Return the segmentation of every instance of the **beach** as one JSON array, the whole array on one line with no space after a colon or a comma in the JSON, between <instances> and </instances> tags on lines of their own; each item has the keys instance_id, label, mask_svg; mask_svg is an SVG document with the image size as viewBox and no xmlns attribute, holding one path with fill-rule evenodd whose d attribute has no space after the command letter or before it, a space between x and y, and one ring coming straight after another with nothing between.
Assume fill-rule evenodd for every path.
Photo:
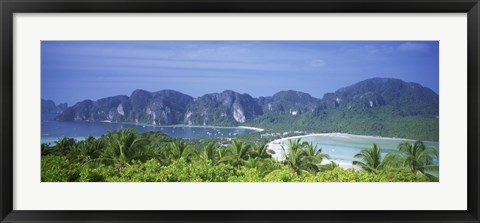
<instances>
[{"instance_id":1,"label":"beach","mask_svg":"<svg viewBox=\"0 0 480 223\"><path fill-rule=\"evenodd\" d=\"M255 127L245 126L239 126L236 128L241 128L255 130L261 132L266 131L264 129Z\"/></svg>"},{"instance_id":2,"label":"beach","mask_svg":"<svg viewBox=\"0 0 480 223\"><path fill-rule=\"evenodd\" d=\"M202 125L188 125L184 124L166 125L157 125L145 123L133 122L114 122L107 120L103 120L105 121L100 121L98 122L105 123L109 123L126 124L133 125L146 126L158 128L162 128L166 127L171 128L169 127L178 128L186 128L190 127L197 128L209 128L228 129L233 129L237 128L253 130L260 132L264 131L264 129L255 127L245 126L222 126Z\"/></svg>"},{"instance_id":3,"label":"beach","mask_svg":"<svg viewBox=\"0 0 480 223\"><path fill-rule=\"evenodd\" d=\"M301 138L321 136L325 137L329 137L333 138L337 140L341 139L350 140L366 140L385 141L407 141L412 142L415 140L407 139L390 137L370 136L361 135L357 135L342 133L314 133L305 135L297 136L293 136L274 140L268 143L268 149L274 151L273 157L281 162L284 158L282 154L282 145L288 150L286 147L288 143L288 140ZM339 158L335 156L339 154L344 155L340 150L344 150L346 148L334 149L328 148L328 151L325 147L323 152L328 154L333 158L330 160L323 160L322 164L330 163L328 162L332 161L336 163L341 167L346 169L351 168L359 168L352 165L353 155L355 154L350 154L350 157L345 157ZM360 149L358 147L358 152Z\"/></svg>"},{"instance_id":4,"label":"beach","mask_svg":"<svg viewBox=\"0 0 480 223\"><path fill-rule=\"evenodd\" d=\"M316 136L338 136L344 133L313 133L311 134L296 136L287 137L279 139L274 140L268 143L268 149L269 149L275 152L273 153L272 157L278 160L282 161L284 158L282 155L282 146L286 146L286 144L290 139L294 139L307 137ZM344 135L348 135L350 134L346 134Z\"/></svg>"}]
</instances>

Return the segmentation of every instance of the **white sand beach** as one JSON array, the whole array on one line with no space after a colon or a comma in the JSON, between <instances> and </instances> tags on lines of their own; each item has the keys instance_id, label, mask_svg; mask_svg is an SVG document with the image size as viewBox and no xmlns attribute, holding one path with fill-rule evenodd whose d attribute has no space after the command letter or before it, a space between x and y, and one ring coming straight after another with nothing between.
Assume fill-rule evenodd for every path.
<instances>
[{"instance_id":1,"label":"white sand beach","mask_svg":"<svg viewBox=\"0 0 480 223\"><path fill-rule=\"evenodd\" d=\"M283 161L284 159L283 153L282 151L282 147L283 145L288 152L288 148L286 146L288 142L289 139L293 139L306 137L311 136L324 135L322 134L308 134L310 135L306 135L289 137L284 138L275 140L267 144L268 145L268 149L272 150L276 154L272 154L272 157L279 161ZM354 168L355 168L352 164L351 162L347 162L343 161L333 160L335 163L339 164L339 166L345 169ZM331 161L326 159L322 161L322 164L327 164Z\"/></svg>"},{"instance_id":2,"label":"white sand beach","mask_svg":"<svg viewBox=\"0 0 480 223\"><path fill-rule=\"evenodd\" d=\"M202 125L188 125L181 124L177 125L157 125L153 127L178 127L182 128L182 127L186 128L190 127L199 128L210 128L227 129L240 129L238 128L245 129L253 130L261 132L265 130L263 129L254 127L246 126L220 126Z\"/></svg>"},{"instance_id":3,"label":"white sand beach","mask_svg":"<svg viewBox=\"0 0 480 223\"><path fill-rule=\"evenodd\" d=\"M276 159L282 161L284 158L282 154L282 146L286 146L286 143L289 141L287 140L301 138L313 136L336 136L341 134L343 133L314 133L312 134L303 135L297 136L293 136L279 139L272 141L268 143L268 149L269 149L275 152L275 154L271 155Z\"/></svg>"},{"instance_id":4,"label":"white sand beach","mask_svg":"<svg viewBox=\"0 0 480 223\"><path fill-rule=\"evenodd\" d=\"M288 137L275 140L272 141L267 144L269 149L275 152L272 156L281 162L284 158L282 154L282 147L283 145L287 151L289 149L286 146L289 139L293 139L309 137L316 136L329 136L345 138L371 139L386 139L390 140L409 141L413 141L415 140L407 139L390 137L370 136L361 135L357 135L342 133L313 133L311 134ZM332 161L340 165L340 167L347 169L350 168L359 168L352 165L352 163L347 161L341 160L337 160L323 160L322 164L330 163L328 162Z\"/></svg>"},{"instance_id":5,"label":"white sand beach","mask_svg":"<svg viewBox=\"0 0 480 223\"><path fill-rule=\"evenodd\" d=\"M262 132L262 131L266 131L264 129L255 127L245 126L239 126L236 128L241 128L254 130Z\"/></svg>"},{"instance_id":6,"label":"white sand beach","mask_svg":"<svg viewBox=\"0 0 480 223\"><path fill-rule=\"evenodd\" d=\"M165 127L172 128L190 128L188 127L197 128L208 128L229 129L245 129L254 130L260 132L265 131L264 129L255 127L245 126L222 126L202 125L188 125L184 124L166 125L158 125L145 123L129 122L114 122L107 120L103 120L105 121L100 121L98 122L105 123L111 123L126 124L144 126L159 128L167 128Z\"/></svg>"}]
</instances>

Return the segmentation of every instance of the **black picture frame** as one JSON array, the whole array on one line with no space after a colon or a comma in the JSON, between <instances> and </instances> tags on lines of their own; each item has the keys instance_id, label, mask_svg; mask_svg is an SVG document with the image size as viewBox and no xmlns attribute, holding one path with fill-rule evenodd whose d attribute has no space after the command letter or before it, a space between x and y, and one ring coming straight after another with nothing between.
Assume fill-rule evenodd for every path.
<instances>
[{"instance_id":1,"label":"black picture frame","mask_svg":"<svg viewBox=\"0 0 480 223\"><path fill-rule=\"evenodd\" d=\"M52 0L0 0L1 18L1 57L0 64L1 70L0 81L1 85L0 96L1 103L0 166L0 222L165 222L332 222L371 222L375 221L418 222L480 222L479 190L479 147L478 120L480 87L479 70L479 22L480 6L478 0L338 0L208 0L88 0L81 1ZM213 211L59 211L31 211L13 210L13 115L13 13L85 13L142 13L165 12L189 12L202 13L207 12L250 13L277 13L281 12L292 13L305 13L309 12L324 13L406 13L420 12L435 13L449 13L462 12L468 14L468 159L468 202L466 211Z\"/></svg>"}]
</instances>

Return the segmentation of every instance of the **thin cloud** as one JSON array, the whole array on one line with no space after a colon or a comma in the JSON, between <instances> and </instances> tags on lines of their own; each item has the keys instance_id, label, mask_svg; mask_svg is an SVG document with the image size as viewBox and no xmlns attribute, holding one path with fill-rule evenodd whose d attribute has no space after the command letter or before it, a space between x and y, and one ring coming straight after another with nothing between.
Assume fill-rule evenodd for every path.
<instances>
[{"instance_id":1,"label":"thin cloud","mask_svg":"<svg viewBox=\"0 0 480 223\"><path fill-rule=\"evenodd\" d=\"M326 64L325 60L321 59L314 59L316 60L312 60L310 63L310 66L316 68L324 67Z\"/></svg>"},{"instance_id":2,"label":"thin cloud","mask_svg":"<svg viewBox=\"0 0 480 223\"><path fill-rule=\"evenodd\" d=\"M284 89L293 89L309 93L314 96L321 97L326 93L352 83L352 80L361 80L383 74L407 81L418 82L438 91L438 42L432 41L428 42L374 41L43 41L41 63L42 77L42 98L55 98L72 103L79 99L96 98L100 95L111 95L113 91L129 95L132 89L144 88L156 91L166 88L170 88L193 95L202 95L206 93L231 89L255 95L267 96Z\"/></svg>"},{"instance_id":3,"label":"thin cloud","mask_svg":"<svg viewBox=\"0 0 480 223\"><path fill-rule=\"evenodd\" d=\"M406 42L404 43L403 43L398 46L398 50L405 52L428 52L430 48L428 44L420 42Z\"/></svg>"}]
</instances>

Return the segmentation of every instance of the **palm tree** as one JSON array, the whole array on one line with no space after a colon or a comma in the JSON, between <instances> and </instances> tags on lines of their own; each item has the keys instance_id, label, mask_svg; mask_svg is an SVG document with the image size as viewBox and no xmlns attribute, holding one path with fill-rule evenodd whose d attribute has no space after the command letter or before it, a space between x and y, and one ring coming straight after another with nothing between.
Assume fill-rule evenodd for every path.
<instances>
[{"instance_id":1,"label":"palm tree","mask_svg":"<svg viewBox=\"0 0 480 223\"><path fill-rule=\"evenodd\" d=\"M151 154L151 157L155 157L155 159L166 165L170 164L171 163L170 156L170 144L166 144L168 145L166 146L163 144L152 143L148 145L147 144L146 151Z\"/></svg>"},{"instance_id":2,"label":"palm tree","mask_svg":"<svg viewBox=\"0 0 480 223\"><path fill-rule=\"evenodd\" d=\"M100 140L95 140L95 138L91 136L90 136L85 139L85 140L78 142L74 148L73 148L71 153L72 159L74 159L80 162L98 158L100 156L102 147L101 142Z\"/></svg>"},{"instance_id":3,"label":"palm tree","mask_svg":"<svg viewBox=\"0 0 480 223\"><path fill-rule=\"evenodd\" d=\"M256 145L252 147L252 149L251 153L252 157L258 157L263 159L268 158L272 157L271 156L268 152L268 145L263 143L257 143Z\"/></svg>"},{"instance_id":4,"label":"palm tree","mask_svg":"<svg viewBox=\"0 0 480 223\"><path fill-rule=\"evenodd\" d=\"M388 165L390 158L387 158L382 160L381 152L381 148L377 144L373 144L373 146L368 149L363 149L353 157L359 159L354 161L353 160L353 165L355 165L359 166L364 170L370 172L376 172L385 166Z\"/></svg>"},{"instance_id":5,"label":"palm tree","mask_svg":"<svg viewBox=\"0 0 480 223\"><path fill-rule=\"evenodd\" d=\"M403 161L403 165L410 169L413 173L419 172L423 174L435 177L427 172L438 170L438 165L433 164L434 159L438 160L439 156L438 151L430 147L426 147L422 141L417 141L414 143L404 142L398 145L398 149L400 153L399 154Z\"/></svg>"},{"instance_id":6,"label":"palm tree","mask_svg":"<svg viewBox=\"0 0 480 223\"><path fill-rule=\"evenodd\" d=\"M143 150L145 149L144 142L145 140L137 136L135 130L130 128L131 129L120 130L113 132L108 132L106 139L106 146L104 151L99 159L109 161L114 163L118 168L122 168L127 165L134 159L139 159L144 158L145 154Z\"/></svg>"},{"instance_id":7,"label":"palm tree","mask_svg":"<svg viewBox=\"0 0 480 223\"><path fill-rule=\"evenodd\" d=\"M214 143L209 143L209 144L205 146L202 154L201 157L206 160L210 160L213 164L216 164L217 163L219 159L218 160L219 155L217 150L218 150Z\"/></svg>"},{"instance_id":8,"label":"palm tree","mask_svg":"<svg viewBox=\"0 0 480 223\"><path fill-rule=\"evenodd\" d=\"M331 162L320 166L320 171L329 171L334 169L340 166L339 165L339 164L336 163L332 161Z\"/></svg>"},{"instance_id":9,"label":"palm tree","mask_svg":"<svg viewBox=\"0 0 480 223\"><path fill-rule=\"evenodd\" d=\"M227 157L229 152L228 148L222 147L221 147L217 149L217 159L218 159L217 163L222 162L225 158L226 157Z\"/></svg>"},{"instance_id":10,"label":"palm tree","mask_svg":"<svg viewBox=\"0 0 480 223\"><path fill-rule=\"evenodd\" d=\"M259 167L260 159L259 157L249 157L249 159L245 162L245 166L249 168L257 168L258 165Z\"/></svg>"},{"instance_id":11,"label":"palm tree","mask_svg":"<svg viewBox=\"0 0 480 223\"><path fill-rule=\"evenodd\" d=\"M261 172L264 175L271 172L274 170L281 169L284 165L283 163L274 158L265 158L267 159L263 159L258 165L257 163L257 167Z\"/></svg>"},{"instance_id":12,"label":"palm tree","mask_svg":"<svg viewBox=\"0 0 480 223\"><path fill-rule=\"evenodd\" d=\"M300 143L300 138L296 139L289 139L288 144L288 152L282 145L282 154L284 159L284 163L293 169L295 172L300 173L301 171L304 167L304 163L303 161L304 157L303 144Z\"/></svg>"},{"instance_id":13,"label":"palm tree","mask_svg":"<svg viewBox=\"0 0 480 223\"><path fill-rule=\"evenodd\" d=\"M65 137L55 142L56 145L55 146L57 151L62 155L67 155L70 151L75 145L75 141L73 138L69 138Z\"/></svg>"},{"instance_id":14,"label":"palm tree","mask_svg":"<svg viewBox=\"0 0 480 223\"><path fill-rule=\"evenodd\" d=\"M182 158L188 161L189 161L192 156L194 155L193 152L188 144L183 141L177 141L169 144L169 149L168 155L171 160L178 160Z\"/></svg>"},{"instance_id":15,"label":"palm tree","mask_svg":"<svg viewBox=\"0 0 480 223\"><path fill-rule=\"evenodd\" d=\"M320 169L320 165L324 159L330 159L330 155L322 153L322 149L317 149L317 145L314 146L312 142L309 143L305 143L303 144L305 166L307 170L313 173L318 172Z\"/></svg>"},{"instance_id":16,"label":"palm tree","mask_svg":"<svg viewBox=\"0 0 480 223\"><path fill-rule=\"evenodd\" d=\"M42 143L41 146L41 155L44 156L51 154L53 151L54 153L54 148L50 147L51 146L47 143Z\"/></svg>"},{"instance_id":17,"label":"palm tree","mask_svg":"<svg viewBox=\"0 0 480 223\"><path fill-rule=\"evenodd\" d=\"M248 158L248 154L250 149L250 146L248 145L243 141L238 140L234 140L228 147L228 154L223 157L220 161L221 162L226 162L231 164L235 167L239 167L241 165L245 163Z\"/></svg>"}]
</instances>

